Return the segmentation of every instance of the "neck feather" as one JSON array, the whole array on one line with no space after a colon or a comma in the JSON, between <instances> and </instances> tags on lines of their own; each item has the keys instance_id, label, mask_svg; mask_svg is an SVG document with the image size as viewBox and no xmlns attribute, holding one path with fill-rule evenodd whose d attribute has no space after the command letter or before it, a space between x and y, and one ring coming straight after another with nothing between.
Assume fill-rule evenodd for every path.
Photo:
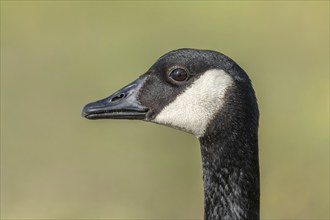
<instances>
[{"instance_id":1,"label":"neck feather","mask_svg":"<svg viewBox=\"0 0 330 220\"><path fill-rule=\"evenodd\" d=\"M241 103L244 110L239 112L232 109L237 107L237 99L234 105L225 106L209 127L204 136L200 139L203 170L204 192L204 217L206 220L217 219L226 219L230 220L241 219L259 219L259 199L260 195L259 188L259 173L258 150L258 110L253 94L251 99ZM228 103L231 103L229 97Z\"/></svg>"}]
</instances>

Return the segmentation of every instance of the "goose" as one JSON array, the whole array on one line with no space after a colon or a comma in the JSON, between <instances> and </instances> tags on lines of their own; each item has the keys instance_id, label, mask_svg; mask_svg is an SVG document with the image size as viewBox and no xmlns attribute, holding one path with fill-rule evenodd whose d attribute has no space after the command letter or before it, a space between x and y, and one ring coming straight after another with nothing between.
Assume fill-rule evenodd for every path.
<instances>
[{"instance_id":1,"label":"goose","mask_svg":"<svg viewBox=\"0 0 330 220\"><path fill-rule=\"evenodd\" d=\"M244 70L231 59L222 53L210 50L203 50L183 48L171 51L160 57L150 68L146 73L140 76L134 81L108 97L88 104L82 109L82 116L88 119L137 119L164 125L190 133L198 138L201 150L204 197L204 219L208 220L221 219L259 219L260 194L259 179L258 136L259 110L254 90L250 79Z\"/></svg>"}]
</instances>

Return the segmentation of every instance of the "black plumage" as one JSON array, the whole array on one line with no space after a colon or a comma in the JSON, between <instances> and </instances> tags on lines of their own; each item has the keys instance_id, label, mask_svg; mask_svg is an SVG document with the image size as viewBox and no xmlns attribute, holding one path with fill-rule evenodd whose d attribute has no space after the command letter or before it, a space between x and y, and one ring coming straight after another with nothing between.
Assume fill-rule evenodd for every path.
<instances>
[{"instance_id":1,"label":"black plumage","mask_svg":"<svg viewBox=\"0 0 330 220\"><path fill-rule=\"evenodd\" d=\"M205 219L259 219L259 173L258 150L258 126L259 114L257 102L251 82L248 76L242 68L228 57L218 52L208 50L180 49L168 53L159 58L151 68L137 80L105 99L86 105L83 110L83 116L90 119L112 118L119 119L138 119L164 124L171 126L172 123L161 123L157 118L162 111L173 102L180 101L181 95L191 88L198 79L209 70L216 70L223 71L230 76L232 83L225 88L220 88L225 90L225 95L217 100L223 103L214 114L205 116L197 115L207 122L205 130L202 134L195 134L200 140L203 169ZM179 80L173 80L172 76L173 70L179 70L184 74ZM191 131L195 128L185 128L186 124L176 126L172 124L172 127L187 131ZM209 99L212 94L202 94L203 99Z\"/></svg>"}]
</instances>

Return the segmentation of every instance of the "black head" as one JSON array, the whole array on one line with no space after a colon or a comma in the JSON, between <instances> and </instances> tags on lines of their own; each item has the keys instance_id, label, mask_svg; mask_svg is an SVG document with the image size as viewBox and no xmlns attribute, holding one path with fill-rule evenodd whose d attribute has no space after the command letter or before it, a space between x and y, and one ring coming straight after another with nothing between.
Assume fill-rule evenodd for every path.
<instances>
[{"instance_id":1,"label":"black head","mask_svg":"<svg viewBox=\"0 0 330 220\"><path fill-rule=\"evenodd\" d=\"M250 81L246 73L232 60L226 56L215 51L190 49L180 49L169 52L158 59L154 65L152 65L148 71L133 82L106 98L86 105L83 110L82 115L89 119L140 119L166 125L192 133L198 137L203 136L210 122L226 103L226 93L230 91L234 92L238 85L252 91L252 95L254 96Z\"/></svg>"}]
</instances>

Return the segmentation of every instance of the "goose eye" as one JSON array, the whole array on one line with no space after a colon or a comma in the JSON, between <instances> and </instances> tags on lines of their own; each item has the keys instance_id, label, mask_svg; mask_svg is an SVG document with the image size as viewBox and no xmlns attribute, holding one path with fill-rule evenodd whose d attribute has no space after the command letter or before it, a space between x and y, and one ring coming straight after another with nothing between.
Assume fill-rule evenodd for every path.
<instances>
[{"instance_id":1,"label":"goose eye","mask_svg":"<svg viewBox=\"0 0 330 220\"><path fill-rule=\"evenodd\" d=\"M186 80L188 76L187 72L183 69L182 68L179 68L175 69L171 72L169 76L171 76L169 77L176 81L182 81Z\"/></svg>"}]
</instances>

